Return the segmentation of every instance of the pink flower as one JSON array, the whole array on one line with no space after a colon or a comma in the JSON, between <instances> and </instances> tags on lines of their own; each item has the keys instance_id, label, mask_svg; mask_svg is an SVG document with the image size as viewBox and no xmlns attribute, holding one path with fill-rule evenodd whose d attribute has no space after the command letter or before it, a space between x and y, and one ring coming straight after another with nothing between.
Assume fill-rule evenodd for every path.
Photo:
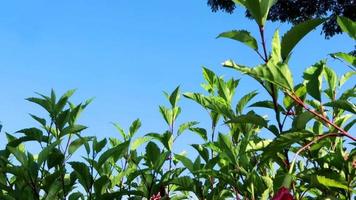
<instances>
[{"instance_id":1,"label":"pink flower","mask_svg":"<svg viewBox=\"0 0 356 200\"><path fill-rule=\"evenodd\" d=\"M150 200L160 200L161 199L160 192L158 192L157 195L152 195L150 198Z\"/></svg>"},{"instance_id":2,"label":"pink flower","mask_svg":"<svg viewBox=\"0 0 356 200\"><path fill-rule=\"evenodd\" d=\"M290 194L288 189L284 187L281 187L278 191L274 196L272 199L273 200L294 200L292 195Z\"/></svg>"}]
</instances>

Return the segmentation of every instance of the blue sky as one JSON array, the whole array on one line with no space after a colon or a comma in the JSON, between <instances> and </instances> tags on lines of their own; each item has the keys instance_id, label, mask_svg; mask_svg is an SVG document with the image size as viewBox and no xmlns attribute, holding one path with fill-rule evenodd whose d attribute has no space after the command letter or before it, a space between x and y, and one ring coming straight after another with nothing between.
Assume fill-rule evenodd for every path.
<instances>
[{"instance_id":1,"label":"blue sky","mask_svg":"<svg viewBox=\"0 0 356 200\"><path fill-rule=\"evenodd\" d=\"M119 122L125 129L135 118L141 118L143 125L140 134L151 132L160 132L166 129L164 122L158 111L158 105L167 103L161 91L171 91L179 84L184 92L192 91L202 91L200 84L203 80L201 74L201 67L206 66L222 76L240 78L241 75L229 69L223 69L219 63L231 58L241 64L254 65L260 62L255 54L241 44L224 39L214 39L221 32L233 29L247 29L258 39L257 26L251 21L244 18L241 11L232 15L221 13L212 13L205 0L193 1L189 0L173 1L158 0L152 1L110 0L96 1L92 0L60 1L21 1L13 0L0 3L0 87L1 91L0 106L0 119L4 126L3 130L12 133L19 129L36 125L30 118L28 113L43 114L41 109L23 100L37 92L48 94L53 87L59 94L69 89L78 88L73 100L78 103L88 98L95 97L94 101L83 114L80 122L90 128L84 134L100 136L119 136L109 122ZM320 34L320 29L310 34L294 51L294 56L291 61L291 68L296 78L300 77L303 70L320 59L325 58L328 53L352 50L354 42L343 34L326 41ZM205 112L197 105L183 98L181 104L183 110L180 122L195 120L205 123L208 118ZM258 88L248 77L243 77L236 96ZM269 42L275 28L279 28L282 35L290 26L286 24L268 24L266 37ZM341 74L350 69L330 59L329 63ZM193 143L190 137L182 137L181 143ZM0 145L4 145L4 140L0 140Z\"/></svg>"}]
</instances>

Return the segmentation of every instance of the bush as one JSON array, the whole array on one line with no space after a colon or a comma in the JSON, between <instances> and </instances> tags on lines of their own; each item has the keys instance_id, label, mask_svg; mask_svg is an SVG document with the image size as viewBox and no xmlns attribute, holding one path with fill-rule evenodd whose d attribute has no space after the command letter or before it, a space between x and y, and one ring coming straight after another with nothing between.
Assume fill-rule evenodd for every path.
<instances>
[{"instance_id":1,"label":"bush","mask_svg":"<svg viewBox=\"0 0 356 200\"><path fill-rule=\"evenodd\" d=\"M26 99L45 109L48 115L43 118L31 115L33 119L39 123L39 127L26 128L17 131L23 135L18 138L6 132L8 142L4 149L0 151L0 198L5 200L52 199L196 199L204 200L219 199L352 199L356 187L355 168L356 163L355 138L349 133L355 122L356 107L351 101L355 96L355 87L341 89L345 82L355 74L355 57L346 53L335 53L330 55L343 61L353 70L339 77L323 60L306 69L301 83L295 85L288 63L293 48L305 35L324 21L324 19L314 19L292 27L280 40L278 29L273 36L271 54L267 54L264 27L269 8L273 5L274 1L270 0L260 1L238 1L251 13L259 27L262 47L257 46L257 41L248 31L232 31L221 33L219 37L232 39L243 43L256 52L263 62L255 67L247 67L228 60L223 65L251 77L266 90L270 98L253 101L257 95L256 90L246 94L233 106L232 99L240 81L233 79L225 80L207 68L203 68L204 84L205 93L183 93L184 97L194 101L208 112L212 126L208 128L199 127L196 120L177 125L176 121L181 111L178 104L181 94L178 86L171 94L166 94L170 107L160 106L159 109L167 126L167 131L160 133L150 133L140 137L135 136L141 125L140 119L135 120L127 132L114 123L122 138L106 138L101 140L94 136L88 137L81 134L87 127L77 123L78 117L91 101L89 100L77 105L70 102L70 97L75 93L72 89L58 98L53 90L49 96L42 95ZM205 142L191 145L198 152L195 159L183 154L175 154L173 146L177 138L187 131L197 134ZM340 16L338 22L343 31L355 40L355 22ZM257 108L271 109L276 119L268 119L250 109ZM29 143L38 145L40 150L37 155L26 150L24 145ZM263 138L260 134L262 130L274 134L274 139ZM217 129L217 125L223 121L226 128L221 132ZM80 153L86 155L79 158Z\"/></svg>"}]
</instances>

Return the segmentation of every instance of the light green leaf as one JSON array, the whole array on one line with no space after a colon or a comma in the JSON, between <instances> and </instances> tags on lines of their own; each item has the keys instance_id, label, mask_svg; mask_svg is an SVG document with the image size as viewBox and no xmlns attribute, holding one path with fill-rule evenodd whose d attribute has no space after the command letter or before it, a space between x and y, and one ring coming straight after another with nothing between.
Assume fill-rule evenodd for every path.
<instances>
[{"instance_id":1,"label":"light green leaf","mask_svg":"<svg viewBox=\"0 0 356 200\"><path fill-rule=\"evenodd\" d=\"M139 137L135 140L132 143L130 147L130 150L134 151L135 150L140 146L145 143L153 139L151 138L153 137L147 136L143 136L145 137Z\"/></svg>"},{"instance_id":2,"label":"light green leaf","mask_svg":"<svg viewBox=\"0 0 356 200\"><path fill-rule=\"evenodd\" d=\"M253 91L243 96L239 101L236 106L236 113L242 114L243 110L248 103L258 94L257 91Z\"/></svg>"},{"instance_id":3,"label":"light green leaf","mask_svg":"<svg viewBox=\"0 0 356 200\"><path fill-rule=\"evenodd\" d=\"M319 101L321 101L321 97L322 79L322 73L325 66L325 62L323 61L321 61L306 69L303 75L304 81L305 79L306 85L307 93L314 98Z\"/></svg>"},{"instance_id":4,"label":"light green leaf","mask_svg":"<svg viewBox=\"0 0 356 200\"><path fill-rule=\"evenodd\" d=\"M198 124L200 123L196 121L189 121L191 122L187 122L180 125L177 132L177 135L181 135L185 130L189 129Z\"/></svg>"},{"instance_id":5,"label":"light green leaf","mask_svg":"<svg viewBox=\"0 0 356 200\"><path fill-rule=\"evenodd\" d=\"M249 32L245 30L234 30L232 31L224 32L220 34L217 38L228 38L233 40L238 41L242 43L256 51L258 51L258 47L256 39L252 36L251 36L250 32Z\"/></svg>"},{"instance_id":6,"label":"light green leaf","mask_svg":"<svg viewBox=\"0 0 356 200\"><path fill-rule=\"evenodd\" d=\"M307 34L312 30L325 21L324 19L313 19L301 23L294 26L282 37L281 47L281 51L282 59L285 60L289 55L298 42Z\"/></svg>"},{"instance_id":7,"label":"light green leaf","mask_svg":"<svg viewBox=\"0 0 356 200\"><path fill-rule=\"evenodd\" d=\"M347 33L351 38L356 39L356 22L355 22L350 19L346 17L340 16L337 17L337 22L340 27L341 28L343 32Z\"/></svg>"},{"instance_id":8,"label":"light green leaf","mask_svg":"<svg viewBox=\"0 0 356 200\"><path fill-rule=\"evenodd\" d=\"M330 68L326 66L324 68L325 79L326 78L329 87L328 90L326 92L330 99L333 99L335 95L337 84L338 80L335 71Z\"/></svg>"},{"instance_id":9,"label":"light green leaf","mask_svg":"<svg viewBox=\"0 0 356 200\"><path fill-rule=\"evenodd\" d=\"M351 71L346 73L340 78L339 84L339 88L340 87L349 79L353 76L356 75L356 72L355 71Z\"/></svg>"},{"instance_id":10,"label":"light green leaf","mask_svg":"<svg viewBox=\"0 0 356 200\"><path fill-rule=\"evenodd\" d=\"M336 180L328 178L324 176L319 176L318 174L315 178L318 183L327 187L339 188L349 190L351 190L351 188L350 188L346 185Z\"/></svg>"},{"instance_id":11,"label":"light green leaf","mask_svg":"<svg viewBox=\"0 0 356 200\"><path fill-rule=\"evenodd\" d=\"M348 64L349 64L354 67L356 67L356 57L352 55L346 53L340 52L336 53L330 54L331 57L337 59L338 59L347 63Z\"/></svg>"},{"instance_id":12,"label":"light green leaf","mask_svg":"<svg viewBox=\"0 0 356 200\"><path fill-rule=\"evenodd\" d=\"M225 67L232 68L249 75L258 80L264 80L274 84L288 90L293 91L293 79L291 71L289 69L288 65L287 65L283 63L274 64L270 63L267 63L267 65L260 65L256 67L252 68L249 68L244 66L238 65L232 61L230 60L231 61L227 61L222 65Z\"/></svg>"},{"instance_id":13,"label":"light green leaf","mask_svg":"<svg viewBox=\"0 0 356 200\"><path fill-rule=\"evenodd\" d=\"M272 41L272 48L271 57L269 61L270 62L276 63L281 62L281 45L280 41L279 30L277 29L274 34Z\"/></svg>"}]
</instances>

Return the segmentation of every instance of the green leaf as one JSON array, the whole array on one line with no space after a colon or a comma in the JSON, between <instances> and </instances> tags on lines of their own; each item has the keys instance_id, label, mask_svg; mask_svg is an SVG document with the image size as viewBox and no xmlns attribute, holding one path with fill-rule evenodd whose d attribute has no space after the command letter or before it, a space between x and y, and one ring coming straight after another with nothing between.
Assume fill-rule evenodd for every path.
<instances>
[{"instance_id":1,"label":"green leaf","mask_svg":"<svg viewBox=\"0 0 356 200\"><path fill-rule=\"evenodd\" d=\"M243 66L235 64L233 61L225 61L227 62L223 63L224 67L227 67L235 69L252 77L258 80L264 80L274 84L288 90L293 91L293 79L292 74L287 64L282 63L274 64L269 62L267 65L260 65L256 67L252 68L250 68Z\"/></svg>"},{"instance_id":2,"label":"green leaf","mask_svg":"<svg viewBox=\"0 0 356 200\"><path fill-rule=\"evenodd\" d=\"M75 193L71 193L68 199L69 200L78 200L79 199L84 200L84 195L82 193L78 192L73 192Z\"/></svg>"},{"instance_id":3,"label":"green leaf","mask_svg":"<svg viewBox=\"0 0 356 200\"><path fill-rule=\"evenodd\" d=\"M69 162L69 163L74 170L76 175L78 178L80 184L82 185L86 192L88 192L90 187L91 187L92 177L89 171L89 167L85 164L81 162Z\"/></svg>"},{"instance_id":4,"label":"green leaf","mask_svg":"<svg viewBox=\"0 0 356 200\"><path fill-rule=\"evenodd\" d=\"M263 27L267 19L268 14L269 10L277 1L278 0L233 0L235 3L243 5L250 13L257 23L258 25Z\"/></svg>"},{"instance_id":5,"label":"green leaf","mask_svg":"<svg viewBox=\"0 0 356 200\"><path fill-rule=\"evenodd\" d=\"M326 106L336 108L337 108L350 112L354 114L356 114L356 106L352 103L346 100L335 100L337 101L329 102L323 105Z\"/></svg>"},{"instance_id":6,"label":"green leaf","mask_svg":"<svg viewBox=\"0 0 356 200\"><path fill-rule=\"evenodd\" d=\"M337 17L337 22L340 27L341 28L343 32L347 33L351 38L356 39L356 22L355 22L350 19L346 17L340 16Z\"/></svg>"},{"instance_id":7,"label":"green leaf","mask_svg":"<svg viewBox=\"0 0 356 200\"><path fill-rule=\"evenodd\" d=\"M201 137L204 141L207 141L208 140L207 135L207 131L203 128L196 127L192 127L188 129L193 132L194 133L195 133Z\"/></svg>"},{"instance_id":8,"label":"green leaf","mask_svg":"<svg viewBox=\"0 0 356 200\"><path fill-rule=\"evenodd\" d=\"M333 99L335 95L338 79L336 74L335 71L330 68L326 66L324 68L325 79L326 78L329 87L328 90L326 92L330 99Z\"/></svg>"},{"instance_id":9,"label":"green leaf","mask_svg":"<svg viewBox=\"0 0 356 200\"><path fill-rule=\"evenodd\" d=\"M198 151L199 155L207 162L209 159L209 151L204 146L196 144L192 144L191 146Z\"/></svg>"},{"instance_id":10,"label":"green leaf","mask_svg":"<svg viewBox=\"0 0 356 200\"><path fill-rule=\"evenodd\" d=\"M298 130L303 130L305 129L307 124L310 120L314 118L314 115L308 111L306 111L296 116L293 121L292 125L293 129Z\"/></svg>"},{"instance_id":11,"label":"green leaf","mask_svg":"<svg viewBox=\"0 0 356 200\"><path fill-rule=\"evenodd\" d=\"M50 144L46 147L42 149L38 156L37 162L39 166L43 164L42 163L48 159L48 157L56 146L61 142L61 140L57 140L57 141L51 144Z\"/></svg>"},{"instance_id":12,"label":"green leaf","mask_svg":"<svg viewBox=\"0 0 356 200\"><path fill-rule=\"evenodd\" d=\"M294 26L282 37L281 47L281 51L282 59L285 60L289 55L298 42L307 34L312 30L325 21L324 19L313 19L301 23Z\"/></svg>"},{"instance_id":13,"label":"green leaf","mask_svg":"<svg viewBox=\"0 0 356 200\"><path fill-rule=\"evenodd\" d=\"M61 138L62 137L68 134L72 134L80 132L86 129L88 127L81 125L71 125L69 126L68 126L62 130L62 132L60 134Z\"/></svg>"},{"instance_id":14,"label":"green leaf","mask_svg":"<svg viewBox=\"0 0 356 200\"><path fill-rule=\"evenodd\" d=\"M272 101L264 100L266 101L260 101L256 102L249 106L250 107L260 107L274 109L274 105ZM279 111L285 112L285 110L282 106L278 104L278 107Z\"/></svg>"},{"instance_id":15,"label":"green leaf","mask_svg":"<svg viewBox=\"0 0 356 200\"><path fill-rule=\"evenodd\" d=\"M234 151L234 147L230 137L227 135L219 134L218 138L218 142L221 150L223 154L225 154L229 160L232 164L236 164L237 163L236 152Z\"/></svg>"},{"instance_id":16,"label":"green leaf","mask_svg":"<svg viewBox=\"0 0 356 200\"><path fill-rule=\"evenodd\" d=\"M136 119L131 125L129 129L130 137L133 137L134 135L141 126L141 121L138 119Z\"/></svg>"},{"instance_id":17,"label":"green leaf","mask_svg":"<svg viewBox=\"0 0 356 200\"><path fill-rule=\"evenodd\" d=\"M154 165L157 161L159 157L158 155L162 154L161 153L161 151L157 145L153 142L149 142L146 146L146 158L150 167L153 167Z\"/></svg>"},{"instance_id":18,"label":"green leaf","mask_svg":"<svg viewBox=\"0 0 356 200\"><path fill-rule=\"evenodd\" d=\"M351 71L346 73L340 78L339 84L339 88L340 87L349 79L353 76L356 75L356 72L355 71Z\"/></svg>"},{"instance_id":19,"label":"green leaf","mask_svg":"<svg viewBox=\"0 0 356 200\"><path fill-rule=\"evenodd\" d=\"M281 61L281 45L280 41L279 30L277 29L274 34L272 41L272 48L271 57L269 61L270 62L272 62L277 63Z\"/></svg>"},{"instance_id":20,"label":"green leaf","mask_svg":"<svg viewBox=\"0 0 356 200\"><path fill-rule=\"evenodd\" d=\"M303 75L304 80L306 81L306 85L307 93L314 98L320 102L321 101L321 97L322 79L322 73L325 66L325 62L323 61L321 61L306 69Z\"/></svg>"},{"instance_id":21,"label":"green leaf","mask_svg":"<svg viewBox=\"0 0 356 200\"><path fill-rule=\"evenodd\" d=\"M263 127L267 127L267 121L262 117L258 115L254 114L248 114L244 115L240 115L226 122L227 123L241 123L243 124L248 123L256 125Z\"/></svg>"},{"instance_id":22,"label":"green leaf","mask_svg":"<svg viewBox=\"0 0 356 200\"><path fill-rule=\"evenodd\" d=\"M152 140L152 137L148 136L142 136L144 137L140 137L135 140L131 143L130 150L134 151L135 150L140 146L145 143Z\"/></svg>"},{"instance_id":23,"label":"green leaf","mask_svg":"<svg viewBox=\"0 0 356 200\"><path fill-rule=\"evenodd\" d=\"M63 164L63 162L65 158L64 154L58 149L56 148L54 148L50 153L48 156L47 163L47 165L49 169L53 167L57 166L61 164Z\"/></svg>"},{"instance_id":24,"label":"green leaf","mask_svg":"<svg viewBox=\"0 0 356 200\"><path fill-rule=\"evenodd\" d=\"M94 137L93 144L93 149L95 153L99 153L106 145L107 143L107 139L105 138L98 142L97 141L96 137L95 139Z\"/></svg>"},{"instance_id":25,"label":"green leaf","mask_svg":"<svg viewBox=\"0 0 356 200\"><path fill-rule=\"evenodd\" d=\"M68 148L68 152L69 154L73 154L76 150L84 144L88 142L90 138L88 137L81 137L79 138L78 138L72 141L69 146Z\"/></svg>"},{"instance_id":26,"label":"green leaf","mask_svg":"<svg viewBox=\"0 0 356 200\"><path fill-rule=\"evenodd\" d=\"M177 132L177 135L181 135L185 130L189 129L198 124L200 123L195 121L189 121L191 122L187 122L180 125Z\"/></svg>"},{"instance_id":27,"label":"green leaf","mask_svg":"<svg viewBox=\"0 0 356 200\"><path fill-rule=\"evenodd\" d=\"M28 165L27 164L27 158L25 153L19 150L19 148L15 148L13 147L7 146L7 148L11 154L13 154L18 161L24 166Z\"/></svg>"},{"instance_id":28,"label":"green leaf","mask_svg":"<svg viewBox=\"0 0 356 200\"><path fill-rule=\"evenodd\" d=\"M57 199L57 196L61 189L62 189L62 185L61 182L57 181L54 181L51 185L47 194L46 195L45 200L50 200Z\"/></svg>"},{"instance_id":29,"label":"green leaf","mask_svg":"<svg viewBox=\"0 0 356 200\"><path fill-rule=\"evenodd\" d=\"M173 115L172 110L169 109L163 106L159 106L159 110L167 124L168 124L170 127L173 121Z\"/></svg>"},{"instance_id":30,"label":"green leaf","mask_svg":"<svg viewBox=\"0 0 356 200\"><path fill-rule=\"evenodd\" d=\"M236 108L236 112L240 114L242 114L243 110L248 103L258 94L257 91L253 91L245 95L241 98L237 104Z\"/></svg>"},{"instance_id":31,"label":"green leaf","mask_svg":"<svg viewBox=\"0 0 356 200\"><path fill-rule=\"evenodd\" d=\"M351 188L350 188L346 185L333 179L328 178L324 176L320 176L318 175L315 177L317 182L322 185L327 187L338 188L349 190L351 190Z\"/></svg>"},{"instance_id":32,"label":"green leaf","mask_svg":"<svg viewBox=\"0 0 356 200\"><path fill-rule=\"evenodd\" d=\"M220 34L219 34L217 38L228 38L233 40L238 41L242 43L256 51L258 51L258 47L256 39L252 36L251 36L250 32L249 32L245 30L234 30L232 31L224 32Z\"/></svg>"},{"instance_id":33,"label":"green leaf","mask_svg":"<svg viewBox=\"0 0 356 200\"><path fill-rule=\"evenodd\" d=\"M98 165L99 167L103 165L109 158L116 158L116 159L120 158L126 154L127 153L130 142L131 141L126 141L106 151L99 157L98 161ZM114 161L116 161L115 159Z\"/></svg>"},{"instance_id":34,"label":"green leaf","mask_svg":"<svg viewBox=\"0 0 356 200\"><path fill-rule=\"evenodd\" d=\"M330 54L331 57L337 59L338 59L347 63L354 67L356 67L356 57L352 55L346 53L340 52L336 53Z\"/></svg>"},{"instance_id":35,"label":"green leaf","mask_svg":"<svg viewBox=\"0 0 356 200\"><path fill-rule=\"evenodd\" d=\"M117 130L125 141L127 138L127 136L125 132L122 128L118 123L112 123Z\"/></svg>"},{"instance_id":36,"label":"green leaf","mask_svg":"<svg viewBox=\"0 0 356 200\"><path fill-rule=\"evenodd\" d=\"M180 97L179 86L171 93L171 96L170 94L169 99L170 103L173 108L176 107L178 101Z\"/></svg>"},{"instance_id":37,"label":"green leaf","mask_svg":"<svg viewBox=\"0 0 356 200\"><path fill-rule=\"evenodd\" d=\"M271 142L266 148L263 152L263 157L270 157L276 154L276 152L279 152L283 150L284 149L289 148L292 144L300 142L304 140L313 136L314 136L314 134L310 132L304 131L306 132L299 131L301 132L286 132L282 133Z\"/></svg>"},{"instance_id":38,"label":"green leaf","mask_svg":"<svg viewBox=\"0 0 356 200\"><path fill-rule=\"evenodd\" d=\"M210 70L207 68L203 67L203 76L206 82L208 82L208 83L210 87L210 92L214 90L214 88L213 88L215 84L216 78L217 78L214 72Z\"/></svg>"},{"instance_id":39,"label":"green leaf","mask_svg":"<svg viewBox=\"0 0 356 200\"><path fill-rule=\"evenodd\" d=\"M182 155L176 154L174 155L175 159L179 160L184 166L185 167L191 172L194 172L193 162L188 158Z\"/></svg>"}]
</instances>

